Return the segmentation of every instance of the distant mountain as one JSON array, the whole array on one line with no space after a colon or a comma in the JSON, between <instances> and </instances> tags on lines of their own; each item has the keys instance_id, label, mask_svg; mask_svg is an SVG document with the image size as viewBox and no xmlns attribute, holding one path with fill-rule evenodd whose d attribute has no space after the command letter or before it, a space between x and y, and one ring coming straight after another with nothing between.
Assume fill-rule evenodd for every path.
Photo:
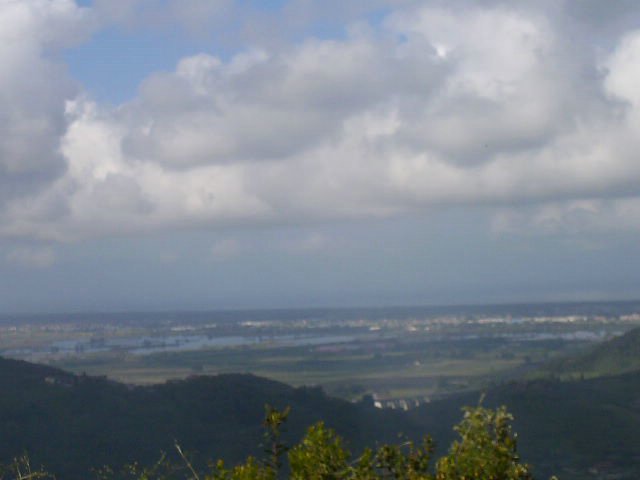
<instances>
[{"instance_id":1,"label":"distant mountain","mask_svg":"<svg viewBox=\"0 0 640 480\"><path fill-rule=\"evenodd\" d=\"M623 335L597 345L583 353L556 360L543 367L542 371L564 377L594 377L608 375L614 375L636 371L640 371L640 328L636 328Z\"/></svg>"}]
</instances>

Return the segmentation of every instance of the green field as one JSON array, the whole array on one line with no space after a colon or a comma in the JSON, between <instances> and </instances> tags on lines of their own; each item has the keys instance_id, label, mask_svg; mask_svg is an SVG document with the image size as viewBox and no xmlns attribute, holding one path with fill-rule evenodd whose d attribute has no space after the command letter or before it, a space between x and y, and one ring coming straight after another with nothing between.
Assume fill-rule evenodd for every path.
<instances>
[{"instance_id":1,"label":"green field","mask_svg":"<svg viewBox=\"0 0 640 480\"><path fill-rule=\"evenodd\" d=\"M428 336L414 336L410 338L395 338L386 342L359 341L327 347L291 347L261 346L226 348L144 355L116 352L68 357L53 363L57 366L77 373L84 372L93 375L105 375L112 379L135 384L150 384L194 375L228 373L251 373L295 385L320 385L329 393L354 401L366 394L374 394L381 399L389 399L433 397L482 387L492 382L511 378L549 359L580 348L580 344L558 341L536 342L511 342L498 339L452 340L431 341Z\"/></svg>"}]
</instances>

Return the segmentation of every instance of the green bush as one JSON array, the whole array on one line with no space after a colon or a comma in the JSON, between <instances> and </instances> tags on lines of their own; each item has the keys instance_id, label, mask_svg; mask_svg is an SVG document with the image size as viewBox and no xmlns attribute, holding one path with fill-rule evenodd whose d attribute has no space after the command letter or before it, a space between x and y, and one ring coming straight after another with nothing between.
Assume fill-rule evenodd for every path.
<instances>
[{"instance_id":1,"label":"green bush","mask_svg":"<svg viewBox=\"0 0 640 480\"><path fill-rule=\"evenodd\" d=\"M52 479L54 478L41 469L33 469L30 463L28 456L26 455L15 459L9 465L0 465L0 480L21 480Z\"/></svg>"}]
</instances>

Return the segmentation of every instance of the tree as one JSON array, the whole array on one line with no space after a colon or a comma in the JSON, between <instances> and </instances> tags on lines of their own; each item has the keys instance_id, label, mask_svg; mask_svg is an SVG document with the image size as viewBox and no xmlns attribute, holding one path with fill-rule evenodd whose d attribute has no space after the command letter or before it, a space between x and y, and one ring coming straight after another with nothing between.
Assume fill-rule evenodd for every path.
<instances>
[{"instance_id":1,"label":"tree","mask_svg":"<svg viewBox=\"0 0 640 480\"><path fill-rule=\"evenodd\" d=\"M480 480L531 480L533 477L528 466L521 463L517 451L517 437L511 430L512 415L508 413L504 406L495 410L487 409L480 406L473 408L465 407L463 420L455 428L456 432L460 435L460 439L453 442L448 455L438 460L436 479L441 480L475 479Z\"/></svg>"},{"instance_id":2,"label":"tree","mask_svg":"<svg viewBox=\"0 0 640 480\"><path fill-rule=\"evenodd\" d=\"M443 457L432 467L432 462L434 447L431 439L427 436L419 446L410 441L397 445L384 445L375 450L367 449L358 457L354 459L344 445L343 440L321 422L310 427L302 441L287 453L290 480L523 480L533 480L530 468L521 462L517 452L516 436L510 427L513 419L504 406L495 410L479 407L465 408L463 420L454 428L460 438L453 442L447 455ZM270 457L262 466L253 459L225 476L215 476L206 478L232 480L265 480L282 474L280 458L284 455L285 450L279 443L278 429L286 419L287 410L284 418L268 407L266 424L273 440L273 446L269 451Z\"/></svg>"}]
</instances>

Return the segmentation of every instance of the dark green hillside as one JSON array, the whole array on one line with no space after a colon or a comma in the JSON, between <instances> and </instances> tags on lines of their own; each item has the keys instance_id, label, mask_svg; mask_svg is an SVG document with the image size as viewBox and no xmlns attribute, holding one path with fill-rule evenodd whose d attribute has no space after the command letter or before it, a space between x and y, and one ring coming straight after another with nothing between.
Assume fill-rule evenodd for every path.
<instances>
[{"instance_id":1,"label":"dark green hillside","mask_svg":"<svg viewBox=\"0 0 640 480\"><path fill-rule=\"evenodd\" d=\"M44 465L61 479L86 479L90 468L107 464L117 465L136 460L147 464L155 461L162 451L173 451L174 439L178 440L185 450L199 453L203 459L223 457L230 461L242 460L248 453L260 454L261 424L266 403L282 408L288 405L292 407L288 430L290 441L298 440L309 425L322 418L356 447L376 441L396 441L398 431L416 434L407 419L398 412L382 411L325 396L319 388L293 388L284 384L249 375L223 375L212 377L198 377L151 387L130 387L100 378L72 375L51 368L0 358L0 463L27 451L36 465Z\"/></svg>"},{"instance_id":2,"label":"dark green hillside","mask_svg":"<svg viewBox=\"0 0 640 480\"><path fill-rule=\"evenodd\" d=\"M328 397L318 388L291 388L284 384L249 375L228 375L201 377L149 387L130 387L100 378L71 375L51 368L0 358L0 464L27 450L36 465L43 465L63 479L87 479L91 468L107 464L116 465L136 460L149 464L157 459L161 450L173 451L174 438L188 451L197 452L200 459L224 458L231 463L241 460L248 454L260 454L261 426L265 402L280 408L292 406L287 441L292 443L300 439L305 428L321 418L343 435L354 449L379 442L398 442L397 432L402 432L415 439L429 432L436 440L441 454L454 436L450 428L460 420L461 406L477 404L480 394L471 393L436 401L409 412L381 410ZM640 479L640 371L628 374L578 381L540 380L510 383L492 388L487 392L484 404L489 407L505 404L515 417L515 430L520 433L520 448L524 460L536 466L537 479L556 473L564 480L599 478Z\"/></svg>"},{"instance_id":3,"label":"dark green hillside","mask_svg":"<svg viewBox=\"0 0 640 480\"><path fill-rule=\"evenodd\" d=\"M636 371L640 371L640 328L636 328L621 336L602 343L583 353L563 359L559 359L545 367L544 371L563 377L592 377L606 375L613 375Z\"/></svg>"},{"instance_id":4,"label":"dark green hillside","mask_svg":"<svg viewBox=\"0 0 640 480\"><path fill-rule=\"evenodd\" d=\"M534 465L537 478L544 478L553 473L563 480L598 478L640 479L640 372L617 376L605 377L581 381L538 380L526 382L514 382L490 389L487 393L484 402L486 406L506 405L515 418L514 426L519 435L520 451L524 460ZM478 402L478 394L466 394L430 404L409 412L411 419L443 442L449 441L450 437L447 426L456 421L461 406Z\"/></svg>"}]
</instances>

